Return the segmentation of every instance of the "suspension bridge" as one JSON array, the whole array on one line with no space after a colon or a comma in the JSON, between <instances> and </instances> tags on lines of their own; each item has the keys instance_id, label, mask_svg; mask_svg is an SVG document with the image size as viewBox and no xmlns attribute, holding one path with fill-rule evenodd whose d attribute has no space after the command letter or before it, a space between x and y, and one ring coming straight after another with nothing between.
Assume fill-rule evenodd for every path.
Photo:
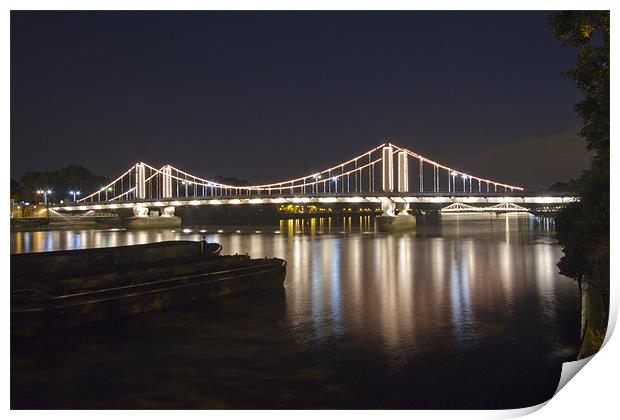
<instances>
[{"instance_id":1,"label":"suspension bridge","mask_svg":"<svg viewBox=\"0 0 620 420\"><path fill-rule=\"evenodd\" d=\"M67 212L91 210L130 208L137 206L155 207L216 205L306 203L380 203L384 212L391 213L397 208L406 210L411 206L426 204L452 211L480 211L493 206L502 211L526 211L528 206L558 206L578 199L565 194L527 191L522 187L473 175L437 162L406 148L390 143L384 143L350 159L320 171L296 178L267 184L249 185L228 185L194 175L168 164L158 168L143 162L137 163L108 184L76 201L53 207L54 210Z\"/></svg>"}]
</instances>

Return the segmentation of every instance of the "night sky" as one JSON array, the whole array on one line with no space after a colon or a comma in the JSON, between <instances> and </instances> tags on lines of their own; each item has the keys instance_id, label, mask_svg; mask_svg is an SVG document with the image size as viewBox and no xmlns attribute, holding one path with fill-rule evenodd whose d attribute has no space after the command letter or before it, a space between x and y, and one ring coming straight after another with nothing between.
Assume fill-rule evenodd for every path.
<instances>
[{"instance_id":1,"label":"night sky","mask_svg":"<svg viewBox=\"0 0 620 420\"><path fill-rule=\"evenodd\" d=\"M560 44L548 25L548 12L49 12L12 12L11 17L11 176L18 177L26 170L48 170L77 162L102 175L114 177L139 160L158 166L169 163L200 176L233 176L257 182L277 181L311 173L351 157L387 140L472 174L513 184L539 188L577 176L589 163L582 141L576 136L580 123L572 108L580 96L573 83L560 74L574 65L577 52Z\"/></svg>"}]
</instances>

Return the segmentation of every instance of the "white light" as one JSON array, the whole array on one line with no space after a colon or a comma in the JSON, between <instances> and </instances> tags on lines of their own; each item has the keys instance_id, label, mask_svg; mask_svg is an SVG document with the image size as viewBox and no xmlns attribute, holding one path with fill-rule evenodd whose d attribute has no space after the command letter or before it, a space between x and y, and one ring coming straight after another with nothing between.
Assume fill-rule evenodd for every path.
<instances>
[{"instance_id":1,"label":"white light","mask_svg":"<svg viewBox=\"0 0 620 420\"><path fill-rule=\"evenodd\" d=\"M464 179L468 179L469 178L468 175L463 174L462 177Z\"/></svg>"},{"instance_id":2,"label":"white light","mask_svg":"<svg viewBox=\"0 0 620 420\"><path fill-rule=\"evenodd\" d=\"M190 233L193 231L190 229L183 229L183 233Z\"/></svg>"},{"instance_id":3,"label":"white light","mask_svg":"<svg viewBox=\"0 0 620 420\"><path fill-rule=\"evenodd\" d=\"M453 171L451 172L452 176L455 176L459 174L455 171Z\"/></svg>"},{"instance_id":4,"label":"white light","mask_svg":"<svg viewBox=\"0 0 620 420\"><path fill-rule=\"evenodd\" d=\"M241 233L241 230L236 230L236 233Z\"/></svg>"},{"instance_id":5,"label":"white light","mask_svg":"<svg viewBox=\"0 0 620 420\"><path fill-rule=\"evenodd\" d=\"M50 190L48 190L47 193L50 194L53 192Z\"/></svg>"},{"instance_id":6,"label":"white light","mask_svg":"<svg viewBox=\"0 0 620 420\"><path fill-rule=\"evenodd\" d=\"M202 233L206 233L206 230L203 229L198 232Z\"/></svg>"},{"instance_id":7,"label":"white light","mask_svg":"<svg viewBox=\"0 0 620 420\"><path fill-rule=\"evenodd\" d=\"M276 230L274 233L278 234L281 233L280 230Z\"/></svg>"},{"instance_id":8,"label":"white light","mask_svg":"<svg viewBox=\"0 0 620 420\"><path fill-rule=\"evenodd\" d=\"M335 182L337 182L337 177L335 176L331 179Z\"/></svg>"},{"instance_id":9,"label":"white light","mask_svg":"<svg viewBox=\"0 0 620 420\"><path fill-rule=\"evenodd\" d=\"M73 194L74 194L74 191L71 191L68 193Z\"/></svg>"},{"instance_id":10,"label":"white light","mask_svg":"<svg viewBox=\"0 0 620 420\"><path fill-rule=\"evenodd\" d=\"M223 231L224 230L220 229L216 231L219 233L223 233Z\"/></svg>"}]
</instances>

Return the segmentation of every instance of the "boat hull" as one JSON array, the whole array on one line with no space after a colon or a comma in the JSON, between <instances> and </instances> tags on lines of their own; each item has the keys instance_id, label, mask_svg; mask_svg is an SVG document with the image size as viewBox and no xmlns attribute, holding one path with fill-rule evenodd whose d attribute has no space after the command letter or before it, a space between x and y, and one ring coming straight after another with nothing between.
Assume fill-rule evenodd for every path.
<instances>
[{"instance_id":1,"label":"boat hull","mask_svg":"<svg viewBox=\"0 0 620 420\"><path fill-rule=\"evenodd\" d=\"M205 299L227 295L249 290L277 286L282 287L286 274L286 262L279 259L251 260L252 264L239 268L226 269L214 272L111 288L77 293L69 295L43 296L37 301L31 298L22 303L17 301L11 305L11 334L25 336L37 335L105 320L129 316Z\"/></svg>"}]
</instances>

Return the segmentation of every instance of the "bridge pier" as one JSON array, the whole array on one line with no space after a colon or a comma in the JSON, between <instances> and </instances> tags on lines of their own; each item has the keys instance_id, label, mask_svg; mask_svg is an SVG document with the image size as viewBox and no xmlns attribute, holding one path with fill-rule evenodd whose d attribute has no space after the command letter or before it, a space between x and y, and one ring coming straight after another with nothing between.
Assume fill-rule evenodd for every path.
<instances>
[{"instance_id":1,"label":"bridge pier","mask_svg":"<svg viewBox=\"0 0 620 420\"><path fill-rule=\"evenodd\" d=\"M398 231L404 231L414 229L416 225L416 217L408 213L409 207L409 202L397 203L389 197L380 197L381 207L383 214L377 217L378 225L381 231L389 232Z\"/></svg>"}]
</instances>

